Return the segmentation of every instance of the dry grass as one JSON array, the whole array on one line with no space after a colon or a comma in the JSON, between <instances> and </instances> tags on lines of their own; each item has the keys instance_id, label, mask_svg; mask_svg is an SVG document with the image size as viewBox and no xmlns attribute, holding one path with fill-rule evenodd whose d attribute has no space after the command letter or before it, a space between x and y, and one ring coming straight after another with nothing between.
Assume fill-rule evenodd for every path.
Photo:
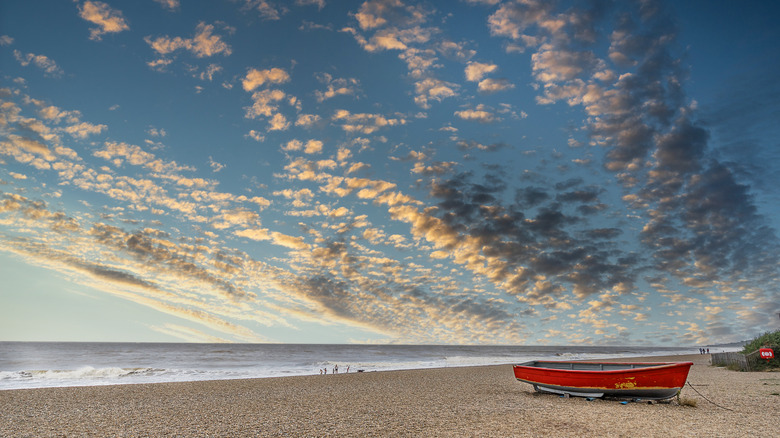
<instances>
[{"instance_id":1,"label":"dry grass","mask_svg":"<svg viewBox=\"0 0 780 438\"><path fill-rule=\"evenodd\" d=\"M696 407L698 402L697 399L692 398L688 397L679 397L679 394L678 396L678 404L681 406Z\"/></svg>"}]
</instances>

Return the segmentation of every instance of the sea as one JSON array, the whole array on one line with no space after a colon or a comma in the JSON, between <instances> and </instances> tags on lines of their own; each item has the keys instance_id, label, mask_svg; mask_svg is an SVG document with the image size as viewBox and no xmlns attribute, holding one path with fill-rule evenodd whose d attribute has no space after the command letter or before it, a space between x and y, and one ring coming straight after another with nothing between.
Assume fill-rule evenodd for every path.
<instances>
[{"instance_id":1,"label":"sea","mask_svg":"<svg viewBox=\"0 0 780 438\"><path fill-rule=\"evenodd\" d=\"M237 344L151 343L13 342L0 342L0 390L33 388L107 385L257 378L326 374L344 373L507 364L543 359L568 360L596 360L600 358L698 354L698 347L550 346L427 345Z\"/></svg>"}]
</instances>

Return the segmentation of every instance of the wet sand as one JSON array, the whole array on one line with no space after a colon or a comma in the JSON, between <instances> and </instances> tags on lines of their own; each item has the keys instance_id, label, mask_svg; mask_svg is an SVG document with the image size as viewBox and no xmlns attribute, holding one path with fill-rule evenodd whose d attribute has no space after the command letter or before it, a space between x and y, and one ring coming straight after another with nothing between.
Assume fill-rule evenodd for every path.
<instances>
[{"instance_id":1,"label":"wet sand","mask_svg":"<svg viewBox=\"0 0 780 438\"><path fill-rule=\"evenodd\" d=\"M652 404L568 398L534 392L532 386L515 380L510 365L239 380L18 390L0 391L0 436L325 436L344 437L391 436L556 436L560 437L603 436L711 436L715 437L780 436L780 372L749 373L737 372L710 366L708 354L630 359L634 361L693 361L687 384L681 393L682 399L696 400L696 407L680 405L674 400Z\"/></svg>"}]
</instances>

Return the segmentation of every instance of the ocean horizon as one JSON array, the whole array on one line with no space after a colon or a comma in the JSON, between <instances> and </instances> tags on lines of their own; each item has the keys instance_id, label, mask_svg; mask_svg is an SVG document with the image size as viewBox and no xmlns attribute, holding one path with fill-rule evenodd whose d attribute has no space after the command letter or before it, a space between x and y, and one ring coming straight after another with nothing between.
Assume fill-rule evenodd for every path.
<instances>
[{"instance_id":1,"label":"ocean horizon","mask_svg":"<svg viewBox=\"0 0 780 438\"><path fill-rule=\"evenodd\" d=\"M540 359L575 360L595 360L603 358L698 354L700 347L618 346L519 346L497 345L414 345L320 344L243 344L92 342L24 342L2 341L0 345L0 390L53 387L87 386L258 378L345 373L508 364ZM720 346L707 346L711 352L738 351L740 347L729 344Z\"/></svg>"}]
</instances>

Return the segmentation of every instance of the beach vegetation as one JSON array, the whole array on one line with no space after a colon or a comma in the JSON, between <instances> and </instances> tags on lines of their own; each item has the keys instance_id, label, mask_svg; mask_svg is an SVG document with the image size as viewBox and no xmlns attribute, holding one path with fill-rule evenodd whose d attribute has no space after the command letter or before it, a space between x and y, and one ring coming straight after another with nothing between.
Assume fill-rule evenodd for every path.
<instances>
[{"instance_id":1,"label":"beach vegetation","mask_svg":"<svg viewBox=\"0 0 780 438\"><path fill-rule=\"evenodd\" d=\"M769 360L762 359L752 366L753 371L763 371L773 369L780 369L780 329L773 332L767 332L746 343L742 351L742 354L748 355L764 347L769 347L774 349L774 358Z\"/></svg>"},{"instance_id":2,"label":"beach vegetation","mask_svg":"<svg viewBox=\"0 0 780 438\"><path fill-rule=\"evenodd\" d=\"M696 407L697 405L697 399L694 398L681 396L680 392L678 390L677 397L677 404L680 406Z\"/></svg>"},{"instance_id":3,"label":"beach vegetation","mask_svg":"<svg viewBox=\"0 0 780 438\"><path fill-rule=\"evenodd\" d=\"M734 363L730 363L732 364L728 364L724 367L728 370L733 371L743 371L743 369L741 365Z\"/></svg>"},{"instance_id":4,"label":"beach vegetation","mask_svg":"<svg viewBox=\"0 0 780 438\"><path fill-rule=\"evenodd\" d=\"M742 353L747 354L751 353L765 346L780 346L780 330L772 332L767 332L757 337L745 344Z\"/></svg>"},{"instance_id":5,"label":"beach vegetation","mask_svg":"<svg viewBox=\"0 0 780 438\"><path fill-rule=\"evenodd\" d=\"M680 400L680 406L696 407L697 405L697 399L688 397L682 397Z\"/></svg>"}]
</instances>

